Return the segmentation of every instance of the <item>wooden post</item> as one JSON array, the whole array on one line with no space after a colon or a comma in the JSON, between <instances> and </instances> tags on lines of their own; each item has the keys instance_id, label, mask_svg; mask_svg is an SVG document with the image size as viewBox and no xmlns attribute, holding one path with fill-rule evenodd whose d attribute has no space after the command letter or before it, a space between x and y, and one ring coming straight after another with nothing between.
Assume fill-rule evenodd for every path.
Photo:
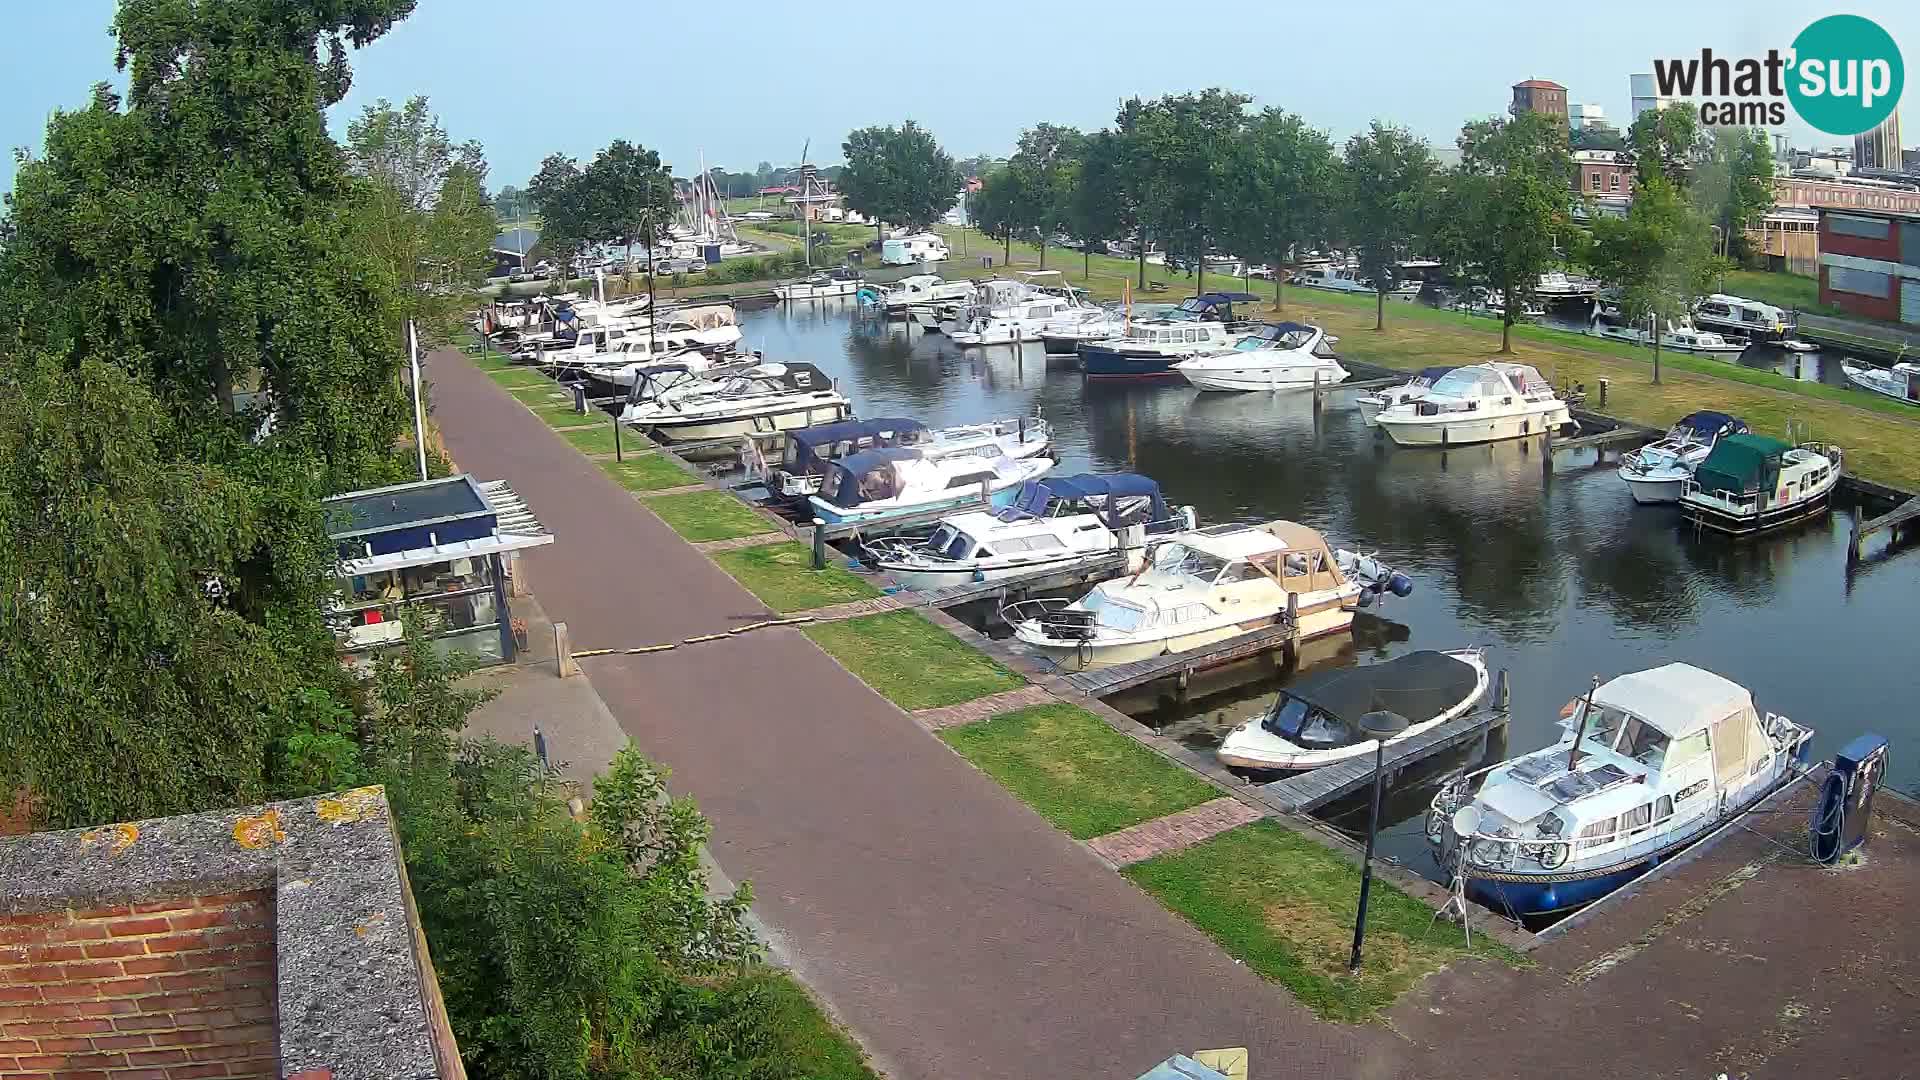
<instances>
[{"instance_id":1,"label":"wooden post","mask_svg":"<svg viewBox=\"0 0 1920 1080\"><path fill-rule=\"evenodd\" d=\"M1314 376L1313 397L1313 409L1317 412L1323 407L1322 388L1323 372L1317 369Z\"/></svg>"},{"instance_id":2,"label":"wooden post","mask_svg":"<svg viewBox=\"0 0 1920 1080\"><path fill-rule=\"evenodd\" d=\"M558 675L563 678L580 674L580 669L572 654L569 634L566 622L554 622L553 627Z\"/></svg>"},{"instance_id":3,"label":"wooden post","mask_svg":"<svg viewBox=\"0 0 1920 1080\"><path fill-rule=\"evenodd\" d=\"M517 550L509 553L508 560L508 576L511 589L510 596L517 598L524 598L530 594L521 570L521 552Z\"/></svg>"},{"instance_id":4,"label":"wooden post","mask_svg":"<svg viewBox=\"0 0 1920 1080\"><path fill-rule=\"evenodd\" d=\"M1299 593L1288 591L1286 614L1289 631L1283 647L1290 659L1297 656L1297 650L1301 637L1299 618Z\"/></svg>"},{"instance_id":5,"label":"wooden post","mask_svg":"<svg viewBox=\"0 0 1920 1080\"><path fill-rule=\"evenodd\" d=\"M1509 707L1510 699L1510 690L1509 675L1507 669L1503 668L1498 671L1494 689L1494 709L1504 711Z\"/></svg>"},{"instance_id":6,"label":"wooden post","mask_svg":"<svg viewBox=\"0 0 1920 1080\"><path fill-rule=\"evenodd\" d=\"M1601 377L1598 381L1598 407L1603 410L1606 408L1608 400L1608 392L1610 384L1610 379Z\"/></svg>"},{"instance_id":7,"label":"wooden post","mask_svg":"<svg viewBox=\"0 0 1920 1080\"><path fill-rule=\"evenodd\" d=\"M813 522L812 535L812 569L817 570L823 570L827 567L826 553L826 535L824 529L825 522L821 519L815 518Z\"/></svg>"},{"instance_id":8,"label":"wooden post","mask_svg":"<svg viewBox=\"0 0 1920 1080\"><path fill-rule=\"evenodd\" d=\"M1553 451L1554 429L1553 425L1547 425L1544 434L1544 449L1542 457L1542 470L1544 476L1551 476L1553 465Z\"/></svg>"}]
</instances>

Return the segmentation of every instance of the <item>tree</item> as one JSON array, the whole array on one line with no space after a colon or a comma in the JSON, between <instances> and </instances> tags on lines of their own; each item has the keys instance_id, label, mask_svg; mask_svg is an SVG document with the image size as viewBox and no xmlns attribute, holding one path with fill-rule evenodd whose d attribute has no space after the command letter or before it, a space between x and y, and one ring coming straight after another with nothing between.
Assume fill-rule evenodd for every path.
<instances>
[{"instance_id":1,"label":"tree","mask_svg":"<svg viewBox=\"0 0 1920 1080\"><path fill-rule=\"evenodd\" d=\"M528 220L538 212L530 195L520 188L510 184L502 187L490 200L494 208L497 220L502 223L514 223Z\"/></svg>"},{"instance_id":2,"label":"tree","mask_svg":"<svg viewBox=\"0 0 1920 1080\"><path fill-rule=\"evenodd\" d=\"M497 222L484 194L485 160L478 142L453 143L423 96L415 96L401 109L380 98L349 125L346 149L349 167L357 179L351 216L356 242L362 251L381 262L393 280L405 284L393 329L399 341L400 321L416 319L429 342L447 339L462 318L466 300L447 286L480 284L490 263L489 247Z\"/></svg>"},{"instance_id":3,"label":"tree","mask_svg":"<svg viewBox=\"0 0 1920 1080\"><path fill-rule=\"evenodd\" d=\"M595 242L598 226L581 170L574 159L557 153L547 157L527 185L528 193L540 207L542 215L542 230L540 246L557 255L563 264Z\"/></svg>"},{"instance_id":4,"label":"tree","mask_svg":"<svg viewBox=\"0 0 1920 1080\"><path fill-rule=\"evenodd\" d=\"M1648 319L1653 321L1653 383L1660 383L1660 337L1668 321L1686 313L1695 298L1704 293L1721 267L1712 254L1712 241L1708 225L1661 171L1656 171L1637 187L1626 219L1598 218L1594 223L1592 266L1603 278L1620 286L1622 312L1635 326Z\"/></svg>"},{"instance_id":5,"label":"tree","mask_svg":"<svg viewBox=\"0 0 1920 1080\"><path fill-rule=\"evenodd\" d=\"M1453 177L1450 219L1462 226L1463 252L1469 262L1503 298L1501 353L1511 353L1510 330L1525 306L1536 298L1538 277L1553 264L1557 236L1569 229L1573 167L1559 119L1522 109L1509 117L1468 123L1460 135L1461 165Z\"/></svg>"},{"instance_id":6,"label":"tree","mask_svg":"<svg viewBox=\"0 0 1920 1080\"><path fill-rule=\"evenodd\" d=\"M1592 123L1575 130L1570 133L1570 148L1574 150L1593 150L1625 152L1630 149L1627 139L1619 130L1609 124L1599 123Z\"/></svg>"},{"instance_id":7,"label":"tree","mask_svg":"<svg viewBox=\"0 0 1920 1080\"><path fill-rule=\"evenodd\" d=\"M1243 136L1233 145L1222 195L1231 208L1225 239L1243 256L1260 256L1274 268L1275 309L1281 306L1283 274L1280 269L1292 262L1297 249L1329 237L1338 167L1328 135L1310 127L1296 115L1273 107L1250 118Z\"/></svg>"},{"instance_id":8,"label":"tree","mask_svg":"<svg viewBox=\"0 0 1920 1080\"><path fill-rule=\"evenodd\" d=\"M1674 189L1685 191L1691 170L1701 155L1701 136L1696 107L1689 102L1673 102L1663 109L1648 109L1635 119L1628 133L1630 156L1637 169L1636 187L1656 175L1663 175Z\"/></svg>"},{"instance_id":9,"label":"tree","mask_svg":"<svg viewBox=\"0 0 1920 1080\"><path fill-rule=\"evenodd\" d=\"M1759 129L1715 127L1708 128L1704 159L1695 170L1689 189L1691 199L1706 219L1719 229L1720 254L1732 259L1743 259L1747 252L1746 230L1756 225L1774 205L1773 161L1765 132Z\"/></svg>"},{"instance_id":10,"label":"tree","mask_svg":"<svg viewBox=\"0 0 1920 1080\"><path fill-rule=\"evenodd\" d=\"M590 208L589 238L598 242L623 242L627 249L627 263L631 265L631 249L636 240L644 243L651 249L675 210L674 185L669 171L660 161L658 153L621 139L599 152L581 176L586 205Z\"/></svg>"},{"instance_id":11,"label":"tree","mask_svg":"<svg viewBox=\"0 0 1920 1080\"><path fill-rule=\"evenodd\" d=\"M1251 98L1216 88L1197 94L1170 95L1145 104L1131 120L1136 164L1142 171L1141 216L1169 248L1201 268L1200 287L1204 288L1204 259L1211 239L1225 234L1230 209L1220 195L1222 172L1243 124L1242 109Z\"/></svg>"},{"instance_id":12,"label":"tree","mask_svg":"<svg viewBox=\"0 0 1920 1080\"><path fill-rule=\"evenodd\" d=\"M1004 263L1011 263L1010 247L1013 234L1020 226L1023 208L1029 200L1025 174L1011 169L1002 169L989 174L982 182L981 189L970 197L969 204L970 218L984 235L1004 240L1005 248Z\"/></svg>"},{"instance_id":13,"label":"tree","mask_svg":"<svg viewBox=\"0 0 1920 1080\"><path fill-rule=\"evenodd\" d=\"M909 119L898 128L875 126L850 132L842 147L846 165L836 182L849 207L874 220L878 236L882 220L916 229L929 227L955 205L963 181L951 158L926 131Z\"/></svg>"},{"instance_id":14,"label":"tree","mask_svg":"<svg viewBox=\"0 0 1920 1080\"><path fill-rule=\"evenodd\" d=\"M1426 143L1407 131L1375 121L1368 132L1351 137L1346 144L1340 186L1340 228L1346 246L1359 257L1359 271L1376 283L1376 330L1384 328L1384 297L1390 285L1390 275L1401 252L1419 232L1422 208L1430 204L1430 189L1437 171Z\"/></svg>"},{"instance_id":15,"label":"tree","mask_svg":"<svg viewBox=\"0 0 1920 1080\"><path fill-rule=\"evenodd\" d=\"M1090 275L1090 254L1107 241L1133 236L1137 230L1137 217L1131 204L1127 173L1127 158L1122 136L1112 130L1101 130L1086 138L1076 178L1068 195L1065 215L1066 227L1083 246L1083 275Z\"/></svg>"},{"instance_id":16,"label":"tree","mask_svg":"<svg viewBox=\"0 0 1920 1080\"><path fill-rule=\"evenodd\" d=\"M1016 224L1021 231L1035 233L1039 248L1039 267L1045 269L1045 255L1051 235L1067 227L1072 187L1077 177L1079 159L1086 137L1075 128L1043 123L1021 134L1016 152L1009 161L1008 169L1022 174L1018 190L1022 197L1015 207Z\"/></svg>"}]
</instances>

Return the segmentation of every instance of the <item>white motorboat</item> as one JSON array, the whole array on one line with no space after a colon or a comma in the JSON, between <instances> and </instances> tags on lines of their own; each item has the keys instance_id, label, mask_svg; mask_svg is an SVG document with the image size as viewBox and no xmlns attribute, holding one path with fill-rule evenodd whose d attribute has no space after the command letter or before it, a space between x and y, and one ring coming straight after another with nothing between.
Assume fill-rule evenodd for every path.
<instances>
[{"instance_id":1,"label":"white motorboat","mask_svg":"<svg viewBox=\"0 0 1920 1080\"><path fill-rule=\"evenodd\" d=\"M1843 452L1837 447L1813 442L1798 446L1761 435L1744 434L1721 437L1683 486L1680 504L1685 517L1696 524L1734 535L1747 535L1784 526L1826 513L1843 469Z\"/></svg>"},{"instance_id":2,"label":"white motorboat","mask_svg":"<svg viewBox=\"0 0 1920 1080\"><path fill-rule=\"evenodd\" d=\"M1398 386L1362 393L1355 398L1365 424L1374 427L1378 415L1383 409L1424 399L1436 380L1459 365L1438 365L1424 368L1407 382Z\"/></svg>"},{"instance_id":3,"label":"white motorboat","mask_svg":"<svg viewBox=\"0 0 1920 1080\"><path fill-rule=\"evenodd\" d=\"M644 377L643 373L658 373L675 369L703 377L709 377L718 370L751 363L750 359L715 355L697 348L681 347L650 353L642 342L632 344L626 349L605 354L590 363L574 365L573 370L593 380L630 391Z\"/></svg>"},{"instance_id":4,"label":"white motorboat","mask_svg":"<svg viewBox=\"0 0 1920 1080\"><path fill-rule=\"evenodd\" d=\"M1348 267L1316 266L1303 270L1293 283L1304 287L1345 292L1374 292L1374 286L1370 279L1359 276L1358 271Z\"/></svg>"},{"instance_id":5,"label":"white motorboat","mask_svg":"<svg viewBox=\"0 0 1920 1080\"><path fill-rule=\"evenodd\" d=\"M1046 473L1054 462L1043 455L1019 459L960 454L930 457L919 447L888 447L858 452L830 465L818 493L807 499L812 517L830 523L860 522L869 525L882 525L889 519L987 501L994 506L1006 505L1021 485Z\"/></svg>"},{"instance_id":6,"label":"white motorboat","mask_svg":"<svg viewBox=\"0 0 1920 1080\"><path fill-rule=\"evenodd\" d=\"M846 268L837 268L832 270L815 274L801 281L784 283L774 287L773 292L781 301L790 302L849 296L854 295L864 283L858 271Z\"/></svg>"},{"instance_id":7,"label":"white motorboat","mask_svg":"<svg viewBox=\"0 0 1920 1080\"><path fill-rule=\"evenodd\" d=\"M1920 365L1913 362L1899 362L1885 369L1858 362L1849 358L1841 361L1842 370L1849 382L1858 387L1911 404L1920 404Z\"/></svg>"},{"instance_id":8,"label":"white motorboat","mask_svg":"<svg viewBox=\"0 0 1920 1080\"><path fill-rule=\"evenodd\" d=\"M1594 297L1599 289L1599 283L1595 279L1568 274L1561 271L1550 271L1539 275L1533 292L1540 300L1549 303L1573 299L1584 299Z\"/></svg>"},{"instance_id":9,"label":"white motorboat","mask_svg":"<svg viewBox=\"0 0 1920 1080\"><path fill-rule=\"evenodd\" d=\"M1023 271L1018 281L997 280L980 283L973 301L942 315L938 328L960 346L1001 344L1039 339L1046 325L1076 312L1095 310L1095 306L1079 290L1058 283L1062 277L1059 271Z\"/></svg>"},{"instance_id":10,"label":"white motorboat","mask_svg":"<svg viewBox=\"0 0 1920 1080\"><path fill-rule=\"evenodd\" d=\"M935 306L965 302L971 299L976 285L970 280L947 281L937 275L921 274L901 278L889 286L869 283L856 291L856 298L866 305L883 308L889 316L899 316L916 306Z\"/></svg>"},{"instance_id":11,"label":"white motorboat","mask_svg":"<svg viewBox=\"0 0 1920 1080\"><path fill-rule=\"evenodd\" d=\"M1683 317L1678 320L1670 321L1660 335L1661 349L1682 353L1712 355L1737 355L1748 347L1745 341L1730 341L1720 334L1696 328L1689 319ZM1643 345L1650 345L1653 339L1650 329L1653 319L1649 318L1649 327L1615 324L1595 319L1590 329L1596 336Z\"/></svg>"},{"instance_id":12,"label":"white motorboat","mask_svg":"<svg viewBox=\"0 0 1920 1080\"><path fill-rule=\"evenodd\" d=\"M1125 335L1128 327L1128 316L1124 311L1112 308L1094 308L1071 311L1042 327L1040 337L1047 354L1074 355L1082 343L1104 341Z\"/></svg>"},{"instance_id":13,"label":"white motorboat","mask_svg":"<svg viewBox=\"0 0 1920 1080\"><path fill-rule=\"evenodd\" d=\"M1184 299L1177 308L1158 318L1132 319L1124 336L1081 343L1078 347L1082 370L1091 379L1179 379L1175 363L1202 354L1226 350L1255 326L1237 315L1235 305L1259 300L1251 294L1214 292Z\"/></svg>"},{"instance_id":14,"label":"white motorboat","mask_svg":"<svg viewBox=\"0 0 1920 1080\"><path fill-rule=\"evenodd\" d=\"M1024 600L1001 610L1021 644L1064 666L1079 669L1113 665L1198 649L1241 634L1283 624L1292 614L1302 640L1347 630L1367 588L1349 575L1318 532L1293 522L1275 521L1260 525L1223 525L1177 534L1154 548L1146 568L1133 577L1101 583L1077 600Z\"/></svg>"},{"instance_id":15,"label":"white motorboat","mask_svg":"<svg viewBox=\"0 0 1920 1080\"><path fill-rule=\"evenodd\" d=\"M1695 324L1707 330L1738 335L1756 340L1782 341L1791 337L1796 327L1785 310L1779 307L1733 295L1716 293L1702 298L1693 305L1691 318Z\"/></svg>"},{"instance_id":16,"label":"white motorboat","mask_svg":"<svg viewBox=\"0 0 1920 1080\"><path fill-rule=\"evenodd\" d=\"M919 449L930 457L1029 458L1049 451L1052 431L1046 420L1033 416L931 429L916 420L900 418L843 421L788 432L779 465L765 470L768 491L783 500L802 500L818 492L830 464L869 449L903 446Z\"/></svg>"},{"instance_id":17,"label":"white motorboat","mask_svg":"<svg viewBox=\"0 0 1920 1080\"><path fill-rule=\"evenodd\" d=\"M621 414L621 421L670 442L685 442L783 431L842 420L851 415L851 405L825 374L809 363L772 364L759 364L739 372L638 401L630 400Z\"/></svg>"},{"instance_id":18,"label":"white motorboat","mask_svg":"<svg viewBox=\"0 0 1920 1080\"><path fill-rule=\"evenodd\" d=\"M1172 369L1201 391L1267 391L1309 389L1336 384L1348 378L1349 372L1341 366L1331 347L1338 341L1316 326L1289 322L1259 326L1237 340L1229 350L1199 354L1174 364Z\"/></svg>"},{"instance_id":19,"label":"white motorboat","mask_svg":"<svg viewBox=\"0 0 1920 1080\"><path fill-rule=\"evenodd\" d=\"M1678 503L1686 482L1722 436L1747 433L1749 429L1743 421L1720 412L1698 411L1683 417L1672 426L1664 437L1624 456L1617 474L1627 486L1635 502L1643 505Z\"/></svg>"},{"instance_id":20,"label":"white motorboat","mask_svg":"<svg viewBox=\"0 0 1920 1080\"><path fill-rule=\"evenodd\" d=\"M1385 742L1389 746L1465 715L1485 697L1491 680L1481 649L1447 651L1418 651L1386 662L1344 669L1308 678L1284 690L1262 715L1245 721L1229 732L1215 753L1224 766L1261 777L1312 769L1375 753L1378 743L1357 727L1360 717L1374 711L1390 711L1406 718L1410 726Z\"/></svg>"},{"instance_id":21,"label":"white motorboat","mask_svg":"<svg viewBox=\"0 0 1920 1080\"><path fill-rule=\"evenodd\" d=\"M1508 305L1505 294L1499 290L1491 290L1481 286L1474 286L1454 304L1455 308L1467 314L1505 320ZM1544 308L1537 303L1525 302L1516 316L1516 321L1529 321L1544 317L1546 313Z\"/></svg>"},{"instance_id":22,"label":"white motorboat","mask_svg":"<svg viewBox=\"0 0 1920 1080\"><path fill-rule=\"evenodd\" d=\"M1134 555L1145 555L1147 537L1171 530L1190 530L1196 526L1192 507L1170 510L1153 480L1133 473L1104 475L1048 476L1026 483L1008 506L992 512L977 510L946 517L926 540L902 537L871 540L864 545L869 562L911 589L924 590L963 583L998 580L1101 558L1123 548ZM1138 558L1131 560L1127 572L1138 570Z\"/></svg>"},{"instance_id":23,"label":"white motorboat","mask_svg":"<svg viewBox=\"0 0 1920 1080\"><path fill-rule=\"evenodd\" d=\"M1521 917L1549 915L1586 905L1644 874L1805 774L1813 731L1782 716L1757 712L1749 690L1714 673L1681 662L1616 677L1571 703L1562 718L1564 734L1556 744L1445 784L1431 802L1424 829L1440 863L1463 879L1468 896L1493 910Z\"/></svg>"},{"instance_id":24,"label":"white motorboat","mask_svg":"<svg viewBox=\"0 0 1920 1080\"><path fill-rule=\"evenodd\" d=\"M1382 409L1374 420L1400 446L1450 446L1522 437L1557 429L1572 422L1568 407L1532 366L1522 364L1492 362L1455 368L1437 379L1421 399Z\"/></svg>"}]
</instances>

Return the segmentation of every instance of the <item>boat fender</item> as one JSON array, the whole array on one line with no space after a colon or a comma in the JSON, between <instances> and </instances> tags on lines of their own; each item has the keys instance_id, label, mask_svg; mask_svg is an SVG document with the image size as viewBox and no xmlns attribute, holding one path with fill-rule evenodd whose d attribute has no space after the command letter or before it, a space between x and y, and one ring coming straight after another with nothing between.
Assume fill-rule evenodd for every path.
<instances>
[{"instance_id":1,"label":"boat fender","mask_svg":"<svg viewBox=\"0 0 1920 1080\"><path fill-rule=\"evenodd\" d=\"M1371 607L1375 600L1376 590L1369 588L1361 591L1358 597L1358 606L1363 609Z\"/></svg>"},{"instance_id":2,"label":"boat fender","mask_svg":"<svg viewBox=\"0 0 1920 1080\"><path fill-rule=\"evenodd\" d=\"M1408 576L1396 571L1389 578L1387 587L1395 596L1404 598L1408 596L1414 591L1414 584Z\"/></svg>"},{"instance_id":3,"label":"boat fender","mask_svg":"<svg viewBox=\"0 0 1920 1080\"><path fill-rule=\"evenodd\" d=\"M983 582L986 580L984 571L976 566L972 576L973 581L978 582Z\"/></svg>"}]
</instances>

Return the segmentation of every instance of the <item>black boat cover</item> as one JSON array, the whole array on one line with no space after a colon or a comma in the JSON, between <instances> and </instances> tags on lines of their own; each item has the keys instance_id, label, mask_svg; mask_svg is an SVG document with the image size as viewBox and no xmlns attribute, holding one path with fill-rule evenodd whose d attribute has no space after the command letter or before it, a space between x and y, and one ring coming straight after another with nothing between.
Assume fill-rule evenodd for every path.
<instances>
[{"instance_id":1,"label":"black boat cover","mask_svg":"<svg viewBox=\"0 0 1920 1080\"><path fill-rule=\"evenodd\" d=\"M1413 726L1431 721L1471 696L1478 682L1477 671L1468 663L1436 651L1418 651L1386 662L1339 670L1308 678L1282 692L1262 723L1269 730L1299 744L1320 748L1348 745L1365 739L1358 726L1361 717L1372 711L1390 711L1405 717Z\"/></svg>"}]
</instances>

